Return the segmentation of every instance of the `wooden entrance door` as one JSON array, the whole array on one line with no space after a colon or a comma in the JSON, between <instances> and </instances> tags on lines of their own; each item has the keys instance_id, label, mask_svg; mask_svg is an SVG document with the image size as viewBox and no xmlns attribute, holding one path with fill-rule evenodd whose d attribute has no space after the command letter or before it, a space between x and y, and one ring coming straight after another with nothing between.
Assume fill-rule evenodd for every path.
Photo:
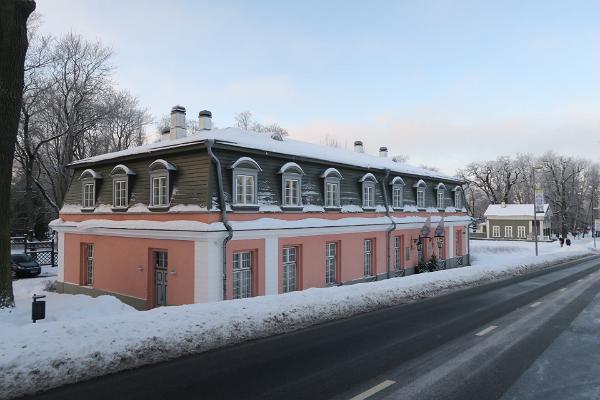
<instances>
[{"instance_id":1,"label":"wooden entrance door","mask_svg":"<svg viewBox=\"0 0 600 400\"><path fill-rule=\"evenodd\" d=\"M168 253L165 251L155 251L153 257L154 261L155 293L155 306L158 307L167 305L167 291L168 275L167 271L168 265Z\"/></svg>"}]
</instances>

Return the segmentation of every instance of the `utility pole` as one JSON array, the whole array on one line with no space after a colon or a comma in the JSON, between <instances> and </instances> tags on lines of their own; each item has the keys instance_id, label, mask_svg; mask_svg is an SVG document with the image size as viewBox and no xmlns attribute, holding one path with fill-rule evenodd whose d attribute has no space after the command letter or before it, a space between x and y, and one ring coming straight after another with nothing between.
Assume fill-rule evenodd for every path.
<instances>
[{"instance_id":1,"label":"utility pole","mask_svg":"<svg viewBox=\"0 0 600 400\"><path fill-rule=\"evenodd\" d=\"M592 184L591 189L591 195L592 193L591 202L591 230L593 238L594 248L595 250L596 248L596 242L595 223L594 212L595 208L594 207L595 192L595 188Z\"/></svg>"},{"instance_id":2,"label":"utility pole","mask_svg":"<svg viewBox=\"0 0 600 400\"><path fill-rule=\"evenodd\" d=\"M532 170L532 175L533 197L533 219L535 247L535 252L536 258L538 255L538 231L537 222L536 201L536 193L535 172L536 168L535 166Z\"/></svg>"}]
</instances>

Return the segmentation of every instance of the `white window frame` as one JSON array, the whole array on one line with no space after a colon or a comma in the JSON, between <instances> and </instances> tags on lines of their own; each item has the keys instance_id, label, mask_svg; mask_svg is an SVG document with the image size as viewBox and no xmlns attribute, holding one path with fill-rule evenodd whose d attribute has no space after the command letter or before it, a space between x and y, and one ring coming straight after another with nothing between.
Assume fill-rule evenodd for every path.
<instances>
[{"instance_id":1,"label":"white window frame","mask_svg":"<svg viewBox=\"0 0 600 400\"><path fill-rule=\"evenodd\" d=\"M302 183L302 177L300 174L292 173L284 173L282 177L282 205L285 207L301 207L302 205L301 189ZM295 183L296 187L288 190L288 183L293 185Z\"/></svg>"},{"instance_id":2,"label":"white window frame","mask_svg":"<svg viewBox=\"0 0 600 400\"><path fill-rule=\"evenodd\" d=\"M445 209L445 189L441 188L438 188L437 191L437 208L440 209Z\"/></svg>"},{"instance_id":3,"label":"white window frame","mask_svg":"<svg viewBox=\"0 0 600 400\"><path fill-rule=\"evenodd\" d=\"M513 227L509 225L506 225L505 228L505 237L512 238L513 236Z\"/></svg>"},{"instance_id":4,"label":"white window frame","mask_svg":"<svg viewBox=\"0 0 600 400\"><path fill-rule=\"evenodd\" d=\"M233 192L234 192L233 204L237 206L257 206L257 175L256 171L239 169L239 170L234 171ZM242 183L241 188L243 193L239 193L238 181L241 177Z\"/></svg>"},{"instance_id":5,"label":"white window frame","mask_svg":"<svg viewBox=\"0 0 600 400\"><path fill-rule=\"evenodd\" d=\"M247 298L253 296L253 252L249 250L239 251L233 253L233 263L232 268L233 272L232 285L233 283L232 298L235 299Z\"/></svg>"},{"instance_id":6,"label":"white window frame","mask_svg":"<svg viewBox=\"0 0 600 400\"><path fill-rule=\"evenodd\" d=\"M363 209L375 209L375 182L371 181L363 181L362 186L362 205Z\"/></svg>"},{"instance_id":7,"label":"white window frame","mask_svg":"<svg viewBox=\"0 0 600 400\"><path fill-rule=\"evenodd\" d=\"M373 265L374 239L364 239L363 244L363 254L364 276L369 277L373 276Z\"/></svg>"},{"instance_id":8,"label":"white window frame","mask_svg":"<svg viewBox=\"0 0 600 400\"><path fill-rule=\"evenodd\" d=\"M395 238L394 236L394 271L399 272L402 268L402 255L401 251L402 251L401 245L402 243L401 238L400 236L396 236Z\"/></svg>"},{"instance_id":9,"label":"white window frame","mask_svg":"<svg viewBox=\"0 0 600 400\"><path fill-rule=\"evenodd\" d=\"M492 237L497 238L501 237L500 234L500 226L494 225L496 226L492 226Z\"/></svg>"},{"instance_id":10,"label":"white window frame","mask_svg":"<svg viewBox=\"0 0 600 400\"><path fill-rule=\"evenodd\" d=\"M417 208L424 209L425 207L425 188L423 187L419 187L417 188L416 197L416 204Z\"/></svg>"},{"instance_id":11,"label":"white window frame","mask_svg":"<svg viewBox=\"0 0 600 400\"><path fill-rule=\"evenodd\" d=\"M526 238L526 227L522 225L519 225L517 228L517 238Z\"/></svg>"},{"instance_id":12,"label":"white window frame","mask_svg":"<svg viewBox=\"0 0 600 400\"><path fill-rule=\"evenodd\" d=\"M325 283L328 285L332 285L337 283L337 274L338 246L337 242L326 242L326 252L325 275Z\"/></svg>"},{"instance_id":13,"label":"white window frame","mask_svg":"<svg viewBox=\"0 0 600 400\"><path fill-rule=\"evenodd\" d=\"M298 277L298 247L294 246L286 246L282 248L282 291L285 293L295 291L298 289L297 279Z\"/></svg>"},{"instance_id":14,"label":"white window frame","mask_svg":"<svg viewBox=\"0 0 600 400\"><path fill-rule=\"evenodd\" d=\"M393 184L392 187L392 207L395 208L402 208L403 206L403 199L404 185L402 184Z\"/></svg>"},{"instance_id":15,"label":"white window frame","mask_svg":"<svg viewBox=\"0 0 600 400\"><path fill-rule=\"evenodd\" d=\"M96 205L96 180L93 178L90 178L82 180L82 209L94 209ZM87 190L91 186L91 192Z\"/></svg>"},{"instance_id":16,"label":"white window frame","mask_svg":"<svg viewBox=\"0 0 600 400\"><path fill-rule=\"evenodd\" d=\"M336 177L326 177L324 180L324 208L340 208L341 203L340 200L340 195L341 179ZM330 185L336 189L330 191ZM333 198L330 196L333 195Z\"/></svg>"},{"instance_id":17,"label":"white window frame","mask_svg":"<svg viewBox=\"0 0 600 400\"><path fill-rule=\"evenodd\" d=\"M456 209L461 209L463 208L463 204L462 189L457 189L455 192L454 198L455 206Z\"/></svg>"},{"instance_id":18,"label":"white window frame","mask_svg":"<svg viewBox=\"0 0 600 400\"><path fill-rule=\"evenodd\" d=\"M113 208L118 209L124 209L128 207L128 177L125 175L118 175L113 177ZM116 186L122 185L120 184L124 184L124 189Z\"/></svg>"},{"instance_id":19,"label":"white window frame","mask_svg":"<svg viewBox=\"0 0 600 400\"><path fill-rule=\"evenodd\" d=\"M168 208L170 205L170 177L168 171L164 170L160 170L151 172L150 177L150 206L156 208ZM156 201L155 196L155 184L159 183L164 180L164 186L158 186L158 202ZM163 188L161 191L161 187Z\"/></svg>"},{"instance_id":20,"label":"white window frame","mask_svg":"<svg viewBox=\"0 0 600 400\"><path fill-rule=\"evenodd\" d=\"M85 286L93 286L94 274L94 261L95 245L92 243L85 243L85 255L86 267Z\"/></svg>"}]
</instances>

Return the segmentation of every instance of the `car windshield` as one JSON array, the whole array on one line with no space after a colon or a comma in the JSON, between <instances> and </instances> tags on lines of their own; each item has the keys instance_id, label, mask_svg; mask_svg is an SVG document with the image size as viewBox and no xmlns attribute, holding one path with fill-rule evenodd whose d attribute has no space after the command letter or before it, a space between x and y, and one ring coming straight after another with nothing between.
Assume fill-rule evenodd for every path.
<instances>
[{"instance_id":1,"label":"car windshield","mask_svg":"<svg viewBox=\"0 0 600 400\"><path fill-rule=\"evenodd\" d=\"M11 256L13 261L18 263L25 262L33 261L32 257L26 254L12 254Z\"/></svg>"}]
</instances>

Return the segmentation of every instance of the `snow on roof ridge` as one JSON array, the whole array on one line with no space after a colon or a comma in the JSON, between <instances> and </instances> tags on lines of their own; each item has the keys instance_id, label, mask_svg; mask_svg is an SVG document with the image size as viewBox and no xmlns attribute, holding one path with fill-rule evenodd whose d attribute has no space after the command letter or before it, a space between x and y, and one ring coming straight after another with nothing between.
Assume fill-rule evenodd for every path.
<instances>
[{"instance_id":1,"label":"snow on roof ridge","mask_svg":"<svg viewBox=\"0 0 600 400\"><path fill-rule=\"evenodd\" d=\"M484 216L528 216L533 215L533 211L534 203L527 203L525 204L490 204L485 211ZM544 206L544 213L539 212L536 214L545 214L549 209L549 204L545 203Z\"/></svg>"},{"instance_id":2,"label":"snow on roof ridge","mask_svg":"<svg viewBox=\"0 0 600 400\"><path fill-rule=\"evenodd\" d=\"M287 138L282 141L274 140L267 134L241 130L237 128L228 127L193 134L179 139L151 143L116 152L108 153L79 160L73 162L69 165L77 165L97 162L131 155L149 153L157 150L181 147L202 142L209 139L234 146L250 148L277 153L286 154L327 161L341 164L366 168L387 169L393 172L460 182L459 178L403 163L398 163L390 159L364 153L358 153L349 150L330 147L323 145Z\"/></svg>"}]
</instances>

